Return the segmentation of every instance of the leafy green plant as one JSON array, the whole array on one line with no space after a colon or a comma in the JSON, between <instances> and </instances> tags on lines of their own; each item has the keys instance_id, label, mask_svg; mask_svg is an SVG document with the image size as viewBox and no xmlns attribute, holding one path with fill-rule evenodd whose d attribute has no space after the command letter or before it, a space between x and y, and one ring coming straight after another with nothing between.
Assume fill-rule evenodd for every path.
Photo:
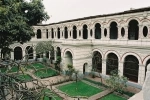
<instances>
[{"instance_id":1,"label":"leafy green plant","mask_svg":"<svg viewBox=\"0 0 150 100\"><path fill-rule=\"evenodd\" d=\"M112 72L111 70L111 74L109 78L109 79L106 80L106 82L109 88L120 93L123 93L123 90L127 87L126 82L127 82L127 78L123 76L120 76L118 73L120 72L117 70L113 70Z\"/></svg>"}]
</instances>

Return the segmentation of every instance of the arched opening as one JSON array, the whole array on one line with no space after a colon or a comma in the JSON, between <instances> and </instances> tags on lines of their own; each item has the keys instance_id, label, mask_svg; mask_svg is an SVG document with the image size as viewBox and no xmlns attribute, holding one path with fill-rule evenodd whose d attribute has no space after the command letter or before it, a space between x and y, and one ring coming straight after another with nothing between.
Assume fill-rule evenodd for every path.
<instances>
[{"instance_id":1,"label":"arched opening","mask_svg":"<svg viewBox=\"0 0 150 100\"><path fill-rule=\"evenodd\" d=\"M60 38L60 28L57 28L57 36L59 40Z\"/></svg>"},{"instance_id":2,"label":"arched opening","mask_svg":"<svg viewBox=\"0 0 150 100\"><path fill-rule=\"evenodd\" d=\"M61 57L61 51L60 47L57 47L57 56Z\"/></svg>"},{"instance_id":3,"label":"arched opening","mask_svg":"<svg viewBox=\"0 0 150 100\"><path fill-rule=\"evenodd\" d=\"M31 46L27 46L26 49L26 56L27 54L26 59L33 59L33 48Z\"/></svg>"},{"instance_id":4,"label":"arched opening","mask_svg":"<svg viewBox=\"0 0 150 100\"><path fill-rule=\"evenodd\" d=\"M124 66L124 68L123 75L129 79L129 80L134 82L138 82L138 77L139 67L139 63L138 59L134 56L133 55L129 55L125 57Z\"/></svg>"},{"instance_id":5,"label":"arched opening","mask_svg":"<svg viewBox=\"0 0 150 100\"><path fill-rule=\"evenodd\" d=\"M93 68L91 69L95 69L93 70L101 73L102 71L102 58L101 54L97 51L96 50L93 54L92 62L92 66Z\"/></svg>"},{"instance_id":6,"label":"arched opening","mask_svg":"<svg viewBox=\"0 0 150 100\"><path fill-rule=\"evenodd\" d=\"M101 27L100 29L101 25L98 23L96 23L95 26L95 39L101 39Z\"/></svg>"},{"instance_id":7,"label":"arched opening","mask_svg":"<svg viewBox=\"0 0 150 100\"><path fill-rule=\"evenodd\" d=\"M50 60L52 64L55 58L54 47L52 47L52 50L50 52Z\"/></svg>"},{"instance_id":8,"label":"arched opening","mask_svg":"<svg viewBox=\"0 0 150 100\"><path fill-rule=\"evenodd\" d=\"M91 38L93 34L92 28L90 31Z\"/></svg>"},{"instance_id":9,"label":"arched opening","mask_svg":"<svg viewBox=\"0 0 150 100\"><path fill-rule=\"evenodd\" d=\"M83 28L83 39L87 39L88 38L88 34L87 25L84 25Z\"/></svg>"},{"instance_id":10,"label":"arched opening","mask_svg":"<svg viewBox=\"0 0 150 100\"><path fill-rule=\"evenodd\" d=\"M68 30L66 26L65 28L65 33L63 34L66 36L64 36L66 40L68 37Z\"/></svg>"},{"instance_id":11,"label":"arched opening","mask_svg":"<svg viewBox=\"0 0 150 100\"><path fill-rule=\"evenodd\" d=\"M54 31L52 27L51 31L52 35L51 33L52 36L50 37L54 38Z\"/></svg>"},{"instance_id":12,"label":"arched opening","mask_svg":"<svg viewBox=\"0 0 150 100\"><path fill-rule=\"evenodd\" d=\"M146 37L147 37L148 32L148 28L145 26L144 25L143 32L143 36Z\"/></svg>"},{"instance_id":13,"label":"arched opening","mask_svg":"<svg viewBox=\"0 0 150 100\"><path fill-rule=\"evenodd\" d=\"M150 59L146 62L145 71L145 78L146 78L147 66L149 63L150 65Z\"/></svg>"},{"instance_id":14,"label":"arched opening","mask_svg":"<svg viewBox=\"0 0 150 100\"><path fill-rule=\"evenodd\" d=\"M65 64L66 66L71 65L73 65L72 56L71 52L69 51L68 50L65 54Z\"/></svg>"},{"instance_id":15,"label":"arched opening","mask_svg":"<svg viewBox=\"0 0 150 100\"><path fill-rule=\"evenodd\" d=\"M75 26L73 26L73 39L76 39L77 37L77 27Z\"/></svg>"},{"instance_id":16,"label":"arched opening","mask_svg":"<svg viewBox=\"0 0 150 100\"><path fill-rule=\"evenodd\" d=\"M112 22L110 25L110 39L117 39L118 37L118 32L117 23L116 22Z\"/></svg>"},{"instance_id":17,"label":"arched opening","mask_svg":"<svg viewBox=\"0 0 150 100\"><path fill-rule=\"evenodd\" d=\"M116 70L118 70L118 58L116 54L112 53L111 53L107 55L106 66L106 74L109 75L111 74L111 71Z\"/></svg>"},{"instance_id":18,"label":"arched opening","mask_svg":"<svg viewBox=\"0 0 150 100\"><path fill-rule=\"evenodd\" d=\"M139 34L139 32L138 21L134 20L131 20L128 25L128 39L131 40L138 40Z\"/></svg>"},{"instance_id":19,"label":"arched opening","mask_svg":"<svg viewBox=\"0 0 150 100\"><path fill-rule=\"evenodd\" d=\"M15 47L14 52L14 60L21 60L23 58L22 53L22 48L20 47Z\"/></svg>"},{"instance_id":20,"label":"arched opening","mask_svg":"<svg viewBox=\"0 0 150 100\"><path fill-rule=\"evenodd\" d=\"M46 29L46 36L47 40L49 36L48 32L48 29Z\"/></svg>"},{"instance_id":21,"label":"arched opening","mask_svg":"<svg viewBox=\"0 0 150 100\"><path fill-rule=\"evenodd\" d=\"M46 58L50 59L49 58L49 52L46 52Z\"/></svg>"},{"instance_id":22,"label":"arched opening","mask_svg":"<svg viewBox=\"0 0 150 100\"><path fill-rule=\"evenodd\" d=\"M88 70L88 64L86 63L84 63L83 68L83 74L85 75Z\"/></svg>"},{"instance_id":23,"label":"arched opening","mask_svg":"<svg viewBox=\"0 0 150 100\"><path fill-rule=\"evenodd\" d=\"M37 31L37 39L41 39L41 30L39 28Z\"/></svg>"}]
</instances>

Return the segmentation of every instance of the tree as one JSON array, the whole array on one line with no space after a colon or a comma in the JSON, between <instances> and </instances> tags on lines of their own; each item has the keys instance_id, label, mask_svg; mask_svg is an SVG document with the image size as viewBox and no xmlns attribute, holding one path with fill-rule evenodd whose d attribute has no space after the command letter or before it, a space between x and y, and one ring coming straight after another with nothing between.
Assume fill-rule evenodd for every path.
<instances>
[{"instance_id":1,"label":"tree","mask_svg":"<svg viewBox=\"0 0 150 100\"><path fill-rule=\"evenodd\" d=\"M28 2L25 0L0 0L0 50L2 50L1 55L5 55L4 56L8 53L10 53L11 49L8 47L12 44L16 42L18 42L22 44L30 40L35 34L32 27L34 25L36 25L42 21L45 20L49 19L49 17L45 11L44 10L44 5L42 4L42 0L30 0L30 2ZM11 74L7 73L9 71L3 72L5 73L0 72L0 99L3 100L37 100L41 94L38 94L42 92L36 92L34 89L33 91L29 89L26 85L26 81L25 83L21 80L17 78L15 74ZM16 63L17 63L19 69L22 69L26 66L21 67L20 65L22 65L19 63L10 61L6 64L2 64L4 63L0 62L0 67L7 68L9 65L12 69L13 66L12 65ZM23 73L24 75L24 71L20 71Z\"/></svg>"},{"instance_id":2,"label":"tree","mask_svg":"<svg viewBox=\"0 0 150 100\"><path fill-rule=\"evenodd\" d=\"M34 34L32 26L35 25L36 25L42 21L45 20L49 19L49 17L45 11L44 10L44 6L42 2L42 0L30 0L30 2L28 2L25 0L0 0L0 35L0 49L6 49L10 47L8 46L16 42L24 43L25 42L30 41L30 40ZM4 53L6 52L1 52Z\"/></svg>"},{"instance_id":3,"label":"tree","mask_svg":"<svg viewBox=\"0 0 150 100\"><path fill-rule=\"evenodd\" d=\"M127 87L126 82L127 84L127 78L123 76L121 76L119 75L119 71L117 70L113 70L112 72L111 70L111 74L109 78L109 79L106 80L106 82L109 88L120 93L122 93L125 88Z\"/></svg>"},{"instance_id":4,"label":"tree","mask_svg":"<svg viewBox=\"0 0 150 100\"><path fill-rule=\"evenodd\" d=\"M60 65L61 61L61 57L59 56L58 55L55 63L55 67L59 72L59 74L61 70Z\"/></svg>"}]
</instances>

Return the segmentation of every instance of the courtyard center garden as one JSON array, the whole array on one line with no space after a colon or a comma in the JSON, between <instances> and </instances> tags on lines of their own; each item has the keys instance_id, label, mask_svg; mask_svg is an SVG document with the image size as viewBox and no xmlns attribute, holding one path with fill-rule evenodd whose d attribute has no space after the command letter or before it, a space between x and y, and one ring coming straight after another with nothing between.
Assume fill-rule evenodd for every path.
<instances>
[{"instance_id":1,"label":"courtyard center garden","mask_svg":"<svg viewBox=\"0 0 150 100\"><path fill-rule=\"evenodd\" d=\"M110 91L109 93L103 94L102 92L108 91L108 87L100 82L94 81L88 78L79 79L79 81L77 78L77 81L73 81L68 78L65 79L67 80L59 79L55 78L54 76L58 77L57 76L59 75L59 72L52 67L40 62L35 62L33 63L24 65L24 64L19 66L25 66L23 67L12 66L12 68L6 67L0 68L1 73L8 72L8 74L17 76L18 79L23 81L24 82L29 82L35 79L36 78L43 79L47 78L51 79L51 77L54 77L52 81L57 80L54 84L53 82L51 85L51 88L46 88L42 91L45 95L44 94L43 100L62 100L67 96L71 98L81 98L85 99L94 98L94 96L99 95L100 97L101 98L97 98L97 100L126 100L130 97L135 95L129 92L125 92L122 94L118 93L115 91ZM64 97L60 94L65 94L65 96ZM54 86L56 90L53 90L52 86L53 88ZM100 96L101 92L102 94L104 96ZM59 89L60 93L57 93ZM63 76L66 77L68 76Z\"/></svg>"}]
</instances>

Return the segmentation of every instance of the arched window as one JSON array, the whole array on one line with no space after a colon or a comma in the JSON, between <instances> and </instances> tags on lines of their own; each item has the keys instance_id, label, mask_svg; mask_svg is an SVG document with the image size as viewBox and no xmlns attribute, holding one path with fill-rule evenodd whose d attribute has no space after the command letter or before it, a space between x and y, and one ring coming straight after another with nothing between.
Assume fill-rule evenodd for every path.
<instances>
[{"instance_id":1,"label":"arched window","mask_svg":"<svg viewBox=\"0 0 150 100\"><path fill-rule=\"evenodd\" d=\"M51 33L52 36L50 37L54 38L54 32L53 28L51 29L52 35Z\"/></svg>"},{"instance_id":2,"label":"arched window","mask_svg":"<svg viewBox=\"0 0 150 100\"><path fill-rule=\"evenodd\" d=\"M60 28L57 28L57 36L59 40L60 38Z\"/></svg>"},{"instance_id":3,"label":"arched window","mask_svg":"<svg viewBox=\"0 0 150 100\"><path fill-rule=\"evenodd\" d=\"M41 30L39 28L37 31L37 39L41 39Z\"/></svg>"},{"instance_id":4,"label":"arched window","mask_svg":"<svg viewBox=\"0 0 150 100\"><path fill-rule=\"evenodd\" d=\"M31 46L29 46L27 47L26 48L27 57L26 55L27 59L33 59L33 48Z\"/></svg>"},{"instance_id":5,"label":"arched window","mask_svg":"<svg viewBox=\"0 0 150 100\"><path fill-rule=\"evenodd\" d=\"M84 25L83 28L83 39L87 39L88 38L88 34L87 25Z\"/></svg>"},{"instance_id":6,"label":"arched window","mask_svg":"<svg viewBox=\"0 0 150 100\"><path fill-rule=\"evenodd\" d=\"M21 60L23 58L22 53L22 48L20 47L15 47L14 52L14 60Z\"/></svg>"},{"instance_id":7,"label":"arched window","mask_svg":"<svg viewBox=\"0 0 150 100\"><path fill-rule=\"evenodd\" d=\"M110 39L117 39L118 37L118 32L117 23L116 22L112 22L110 25Z\"/></svg>"},{"instance_id":8,"label":"arched window","mask_svg":"<svg viewBox=\"0 0 150 100\"><path fill-rule=\"evenodd\" d=\"M73 39L76 39L77 37L77 27L75 26L73 26Z\"/></svg>"},{"instance_id":9,"label":"arched window","mask_svg":"<svg viewBox=\"0 0 150 100\"><path fill-rule=\"evenodd\" d=\"M95 72L96 71L101 73L102 71L102 58L101 54L97 51L96 50L93 54L92 62L92 66Z\"/></svg>"},{"instance_id":10,"label":"arched window","mask_svg":"<svg viewBox=\"0 0 150 100\"><path fill-rule=\"evenodd\" d=\"M107 55L106 66L106 74L109 75L111 74L111 71L116 70L118 70L118 57L115 55L117 54L111 53Z\"/></svg>"},{"instance_id":11,"label":"arched window","mask_svg":"<svg viewBox=\"0 0 150 100\"><path fill-rule=\"evenodd\" d=\"M138 60L135 56L131 55L127 55L129 56L125 57L124 65L124 69L123 74L125 76L131 81L138 82L138 78L139 66L139 61Z\"/></svg>"},{"instance_id":12,"label":"arched window","mask_svg":"<svg viewBox=\"0 0 150 100\"><path fill-rule=\"evenodd\" d=\"M128 25L128 39L131 40L138 40L139 35L139 31L138 22L137 20L131 20Z\"/></svg>"},{"instance_id":13,"label":"arched window","mask_svg":"<svg viewBox=\"0 0 150 100\"><path fill-rule=\"evenodd\" d=\"M95 26L95 39L101 39L101 27L100 29L101 25L98 23L96 23Z\"/></svg>"},{"instance_id":14,"label":"arched window","mask_svg":"<svg viewBox=\"0 0 150 100\"><path fill-rule=\"evenodd\" d=\"M66 66L71 65L73 65L72 57L73 59L71 52L69 51L68 50L65 54L65 64Z\"/></svg>"},{"instance_id":15,"label":"arched window","mask_svg":"<svg viewBox=\"0 0 150 100\"><path fill-rule=\"evenodd\" d=\"M46 36L47 40L49 36L48 32L48 29L46 29Z\"/></svg>"},{"instance_id":16,"label":"arched window","mask_svg":"<svg viewBox=\"0 0 150 100\"><path fill-rule=\"evenodd\" d=\"M65 27L65 33L63 34L66 36L64 36L66 40L68 37L68 29L69 28Z\"/></svg>"}]
</instances>

